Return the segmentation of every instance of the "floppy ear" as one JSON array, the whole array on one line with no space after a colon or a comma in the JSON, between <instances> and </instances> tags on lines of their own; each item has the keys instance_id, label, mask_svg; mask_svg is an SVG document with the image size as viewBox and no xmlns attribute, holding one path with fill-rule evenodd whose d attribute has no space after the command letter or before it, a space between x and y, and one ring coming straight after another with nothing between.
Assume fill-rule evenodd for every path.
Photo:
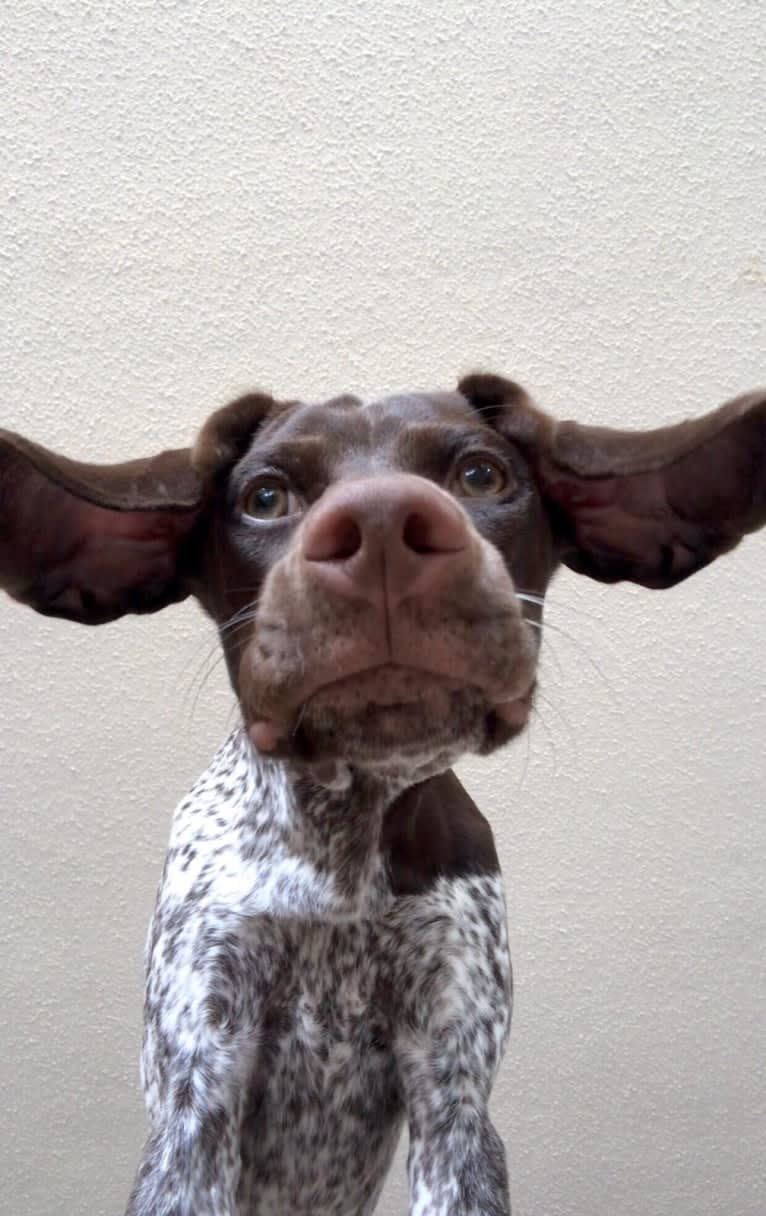
<instances>
[{"instance_id":1,"label":"floppy ear","mask_svg":"<svg viewBox=\"0 0 766 1216\"><path fill-rule=\"evenodd\" d=\"M0 587L39 612L88 624L102 624L128 613L149 613L187 596L181 569L191 532L200 514L201 488L187 450L166 451L152 458L102 466L72 461L12 433L0 430Z\"/></svg>"},{"instance_id":2,"label":"floppy ear","mask_svg":"<svg viewBox=\"0 0 766 1216\"><path fill-rule=\"evenodd\" d=\"M198 436L191 454L192 466L204 482L216 484L245 453L255 434L271 416L278 415L292 406L295 402L277 402L270 394L254 391L241 396L215 411L207 420Z\"/></svg>"},{"instance_id":3,"label":"floppy ear","mask_svg":"<svg viewBox=\"0 0 766 1216\"><path fill-rule=\"evenodd\" d=\"M678 583L736 545L745 534L766 525L766 390L742 395L701 418L646 432L621 431L569 422L558 423L534 407L519 387L496 376L468 376L459 387L466 397L527 452L550 508L561 546L561 560L576 571L605 582L629 580L651 588L665 588Z\"/></svg>"}]
</instances>

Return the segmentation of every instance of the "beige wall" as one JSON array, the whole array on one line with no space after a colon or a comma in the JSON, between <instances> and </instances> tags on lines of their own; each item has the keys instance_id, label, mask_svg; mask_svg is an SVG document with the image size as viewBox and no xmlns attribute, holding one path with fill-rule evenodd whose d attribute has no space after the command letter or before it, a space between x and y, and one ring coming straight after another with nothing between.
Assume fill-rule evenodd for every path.
<instances>
[{"instance_id":1,"label":"beige wall","mask_svg":"<svg viewBox=\"0 0 766 1216\"><path fill-rule=\"evenodd\" d=\"M292 395L453 385L458 373L480 364L519 378L551 409L593 421L643 427L704 409L765 380L766 238L762 5L744 0L679 3L378 3L225 0L185 3L9 4L0 27L3 64L0 277L2 424L77 456L113 460L188 441L211 408L249 384ZM758 537L687 585L663 595L560 578L552 591L541 707L528 741L489 763L466 763L463 776L496 825L508 887L518 997L512 1045L496 1090L496 1119L509 1149L519 1216L764 1216L766 843L764 795L766 537ZM220 665L203 682L213 634L193 605L91 631L35 617L5 600L0 607L0 855L2 1211L14 1216L107 1216L124 1205L144 1128L137 1081L143 939L173 805L222 739L232 708ZM406 1211L400 1164L381 1211Z\"/></svg>"}]
</instances>

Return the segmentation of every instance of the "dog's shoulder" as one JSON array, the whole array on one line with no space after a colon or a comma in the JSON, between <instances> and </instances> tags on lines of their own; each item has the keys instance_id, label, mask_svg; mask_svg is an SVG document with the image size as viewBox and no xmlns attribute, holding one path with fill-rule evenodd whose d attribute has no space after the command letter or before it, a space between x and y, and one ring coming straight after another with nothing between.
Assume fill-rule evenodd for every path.
<instances>
[{"instance_id":1,"label":"dog's shoulder","mask_svg":"<svg viewBox=\"0 0 766 1216\"><path fill-rule=\"evenodd\" d=\"M386 814L383 832L383 846L387 856L394 892L398 895L415 895L429 890L440 877L455 878L472 875L499 876L499 862L490 826L453 772L448 771L412 787L401 794Z\"/></svg>"}]
</instances>

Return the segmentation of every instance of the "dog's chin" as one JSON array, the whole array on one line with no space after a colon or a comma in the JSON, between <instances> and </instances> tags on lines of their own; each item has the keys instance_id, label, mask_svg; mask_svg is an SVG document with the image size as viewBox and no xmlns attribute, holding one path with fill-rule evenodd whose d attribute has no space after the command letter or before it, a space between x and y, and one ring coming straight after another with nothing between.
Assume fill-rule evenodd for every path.
<instances>
[{"instance_id":1,"label":"dog's chin","mask_svg":"<svg viewBox=\"0 0 766 1216\"><path fill-rule=\"evenodd\" d=\"M524 727L518 716L509 721L499 713L480 688L419 670L387 666L328 683L309 698L301 710L292 738L296 757L309 762L335 762L371 772L417 780L451 766L462 755L468 752L488 753L508 741Z\"/></svg>"}]
</instances>

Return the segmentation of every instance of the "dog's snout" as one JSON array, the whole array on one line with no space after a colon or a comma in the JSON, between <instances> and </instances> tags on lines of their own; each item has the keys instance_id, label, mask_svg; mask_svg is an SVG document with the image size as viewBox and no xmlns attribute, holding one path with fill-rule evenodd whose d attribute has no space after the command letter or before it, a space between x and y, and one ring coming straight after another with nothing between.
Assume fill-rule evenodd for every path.
<instances>
[{"instance_id":1,"label":"dog's snout","mask_svg":"<svg viewBox=\"0 0 766 1216\"><path fill-rule=\"evenodd\" d=\"M338 593L374 599L424 593L435 589L453 573L470 543L469 523L460 506L436 486L417 476L403 474L359 479L329 489L307 518L302 535L302 558L311 565L311 576L325 582Z\"/></svg>"}]
</instances>

